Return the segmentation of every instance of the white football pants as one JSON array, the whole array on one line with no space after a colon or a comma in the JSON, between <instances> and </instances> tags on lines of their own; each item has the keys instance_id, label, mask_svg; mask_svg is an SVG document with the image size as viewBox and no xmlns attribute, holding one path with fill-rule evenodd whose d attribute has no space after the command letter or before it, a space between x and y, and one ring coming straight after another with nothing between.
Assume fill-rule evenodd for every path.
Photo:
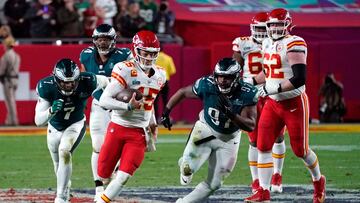
<instances>
[{"instance_id":1,"label":"white football pants","mask_svg":"<svg viewBox=\"0 0 360 203\"><path fill-rule=\"evenodd\" d=\"M92 171L94 180L100 180L100 176L99 178L97 171L98 163L97 165L100 150L103 143L107 128L110 121L110 117L111 113L100 106L98 101L95 99L93 99L91 108L89 125L90 129L90 133L92 142L92 146L93 150L91 160Z\"/></svg>"},{"instance_id":2,"label":"white football pants","mask_svg":"<svg viewBox=\"0 0 360 203\"><path fill-rule=\"evenodd\" d=\"M63 131L57 131L49 122L47 132L47 143L49 151L51 155L54 166L54 171L56 175L57 179L57 197L65 199L65 189L71 177L72 171L72 153L80 143L83 138L85 134L86 130L85 118L71 125Z\"/></svg>"},{"instance_id":3,"label":"white football pants","mask_svg":"<svg viewBox=\"0 0 360 203\"><path fill-rule=\"evenodd\" d=\"M203 184L207 185L208 190L199 190L197 193L197 188L182 199L186 202L202 202L215 191L220 188L224 180L232 171L236 163L239 146L240 144L241 130L229 135L220 134L209 127L206 123L197 120L192 130L184 151L180 168L189 163L192 173L197 172L207 159L208 161L209 159L208 174L207 178ZM212 135L216 137L216 138L198 145L194 143Z\"/></svg>"}]
</instances>

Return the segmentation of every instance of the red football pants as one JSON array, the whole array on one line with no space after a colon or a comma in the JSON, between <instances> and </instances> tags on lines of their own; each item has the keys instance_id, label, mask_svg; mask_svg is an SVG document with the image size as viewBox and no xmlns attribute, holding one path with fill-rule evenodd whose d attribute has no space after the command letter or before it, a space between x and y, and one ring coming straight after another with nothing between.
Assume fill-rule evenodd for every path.
<instances>
[{"instance_id":1,"label":"red football pants","mask_svg":"<svg viewBox=\"0 0 360 203\"><path fill-rule=\"evenodd\" d=\"M111 174L120 158L120 163L119 170L127 173L133 175L136 170L141 164L143 160L146 147L146 142L144 132L142 128L130 128L121 126L110 121L107 131L104 142L101 148L98 161L98 175L103 178L110 178Z\"/></svg>"},{"instance_id":2,"label":"red football pants","mask_svg":"<svg viewBox=\"0 0 360 203\"><path fill-rule=\"evenodd\" d=\"M289 135L291 147L295 155L299 157L303 157L307 154L308 150L309 121L309 107L307 95L304 93L299 96L289 99L281 101L276 101L270 98L268 98L266 102L262 111L258 125L258 137L257 146L260 151L270 151L277 137L286 125Z\"/></svg>"},{"instance_id":3,"label":"red football pants","mask_svg":"<svg viewBox=\"0 0 360 203\"><path fill-rule=\"evenodd\" d=\"M257 117L255 129L251 132L248 132L248 137L250 142L253 143L257 143L258 131L258 126L262 110L267 99L267 97L259 97L259 99L256 107L257 109ZM279 136L284 136L285 127L280 133Z\"/></svg>"}]
</instances>

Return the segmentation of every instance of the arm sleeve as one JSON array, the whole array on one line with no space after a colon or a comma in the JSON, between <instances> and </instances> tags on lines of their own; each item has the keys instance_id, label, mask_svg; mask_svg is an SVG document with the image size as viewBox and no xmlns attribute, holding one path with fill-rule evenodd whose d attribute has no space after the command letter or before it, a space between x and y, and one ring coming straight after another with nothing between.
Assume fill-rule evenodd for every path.
<instances>
[{"instance_id":1,"label":"arm sleeve","mask_svg":"<svg viewBox=\"0 0 360 203\"><path fill-rule=\"evenodd\" d=\"M52 117L52 116L49 111L49 110L51 106L50 102L40 97L39 98L36 105L35 112L35 124L38 126L42 126L47 124L48 122Z\"/></svg>"},{"instance_id":2,"label":"arm sleeve","mask_svg":"<svg viewBox=\"0 0 360 203\"><path fill-rule=\"evenodd\" d=\"M115 97L124 87L119 83L115 80L112 80L107 86L101 96L99 101L101 106L106 109L117 110L126 110L128 109L128 105L127 103L116 100Z\"/></svg>"},{"instance_id":3,"label":"arm sleeve","mask_svg":"<svg viewBox=\"0 0 360 203\"><path fill-rule=\"evenodd\" d=\"M306 65L304 64L295 64L291 66L293 73L293 77L289 79L290 83L296 88L298 88L304 85L306 80Z\"/></svg>"}]
</instances>

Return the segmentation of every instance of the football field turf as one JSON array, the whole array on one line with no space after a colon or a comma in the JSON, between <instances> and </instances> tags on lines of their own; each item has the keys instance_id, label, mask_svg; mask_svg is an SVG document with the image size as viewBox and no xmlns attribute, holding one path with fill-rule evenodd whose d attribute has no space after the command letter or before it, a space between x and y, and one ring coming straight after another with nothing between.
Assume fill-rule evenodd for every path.
<instances>
[{"instance_id":1,"label":"football field turf","mask_svg":"<svg viewBox=\"0 0 360 203\"><path fill-rule=\"evenodd\" d=\"M56 188L55 176L51 159L46 144L45 130L36 128L29 129L23 127L19 129L0 129L0 189L15 188L24 188L37 189ZM359 160L360 154L360 125L348 125L336 126L335 125L312 127L310 135L310 146L317 153L322 173L326 175L328 188L360 190L360 164ZM156 187L179 186L179 170L177 164L178 159L181 155L185 145L189 128L180 127L170 131L160 129L156 152L147 153L144 162L133 178L128 182L127 187ZM72 188L93 188L93 183L90 165L91 151L91 137L87 135L73 154L73 165ZM311 178L302 161L295 157L292 153L286 136L287 149L283 174L283 185L311 185ZM233 172L225 181L224 186L247 185L251 182L247 159L248 142L246 133L243 133L237 163ZM206 177L207 167L203 166L195 175L191 185L193 187Z\"/></svg>"}]
</instances>

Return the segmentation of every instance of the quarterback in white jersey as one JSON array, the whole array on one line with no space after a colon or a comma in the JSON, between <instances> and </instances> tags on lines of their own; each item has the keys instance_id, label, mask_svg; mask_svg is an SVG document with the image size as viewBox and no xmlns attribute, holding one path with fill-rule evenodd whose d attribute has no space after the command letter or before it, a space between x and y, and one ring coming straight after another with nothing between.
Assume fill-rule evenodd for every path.
<instances>
[{"instance_id":1,"label":"quarterback in white jersey","mask_svg":"<svg viewBox=\"0 0 360 203\"><path fill-rule=\"evenodd\" d=\"M101 24L94 29L92 37L93 39L93 46L83 49L80 55L80 59L82 70L84 71L93 73L97 75L102 75L110 78L114 65L119 62L132 59L133 57L131 50L127 48L116 48L116 37L117 37L115 29L111 26L107 24ZM103 183L98 176L97 167L99 153L105 137L107 127L110 121L110 116L111 112L101 107L98 101L104 89L100 89L93 94L93 98L91 106L89 126L92 144L91 165L95 187L95 195L94 199L99 198L104 189Z\"/></svg>"},{"instance_id":2,"label":"quarterback in white jersey","mask_svg":"<svg viewBox=\"0 0 360 203\"><path fill-rule=\"evenodd\" d=\"M104 179L109 179L118 161L120 160L119 170L114 178L96 202L109 202L115 198L120 192L122 188L140 165L144 158L144 153L148 148L149 143L146 138L151 131L150 135L156 135L156 125L153 110L153 102L166 81L166 74L164 70L154 65L160 49L160 44L155 34L149 31L139 31L133 38L133 49L135 60L117 63L113 69L111 76L111 81L108 88L105 89L100 99L100 105L107 109L111 109L113 112L111 116L111 121L108 128L104 143L100 151L98 163L98 175ZM139 101L135 99L135 92L128 103L123 102L115 99L119 92L128 88L137 89L142 92L143 98Z\"/></svg>"},{"instance_id":3,"label":"quarterback in white jersey","mask_svg":"<svg viewBox=\"0 0 360 203\"><path fill-rule=\"evenodd\" d=\"M257 142L258 152L258 159L257 163L259 176L259 181L260 187L253 195L245 199L245 202L270 202L270 196L269 188L273 169L273 163L271 149L281 130L286 126L289 134L291 148L295 155L303 160L311 175L314 187L313 200L314 203L321 203L325 201L325 190L326 178L321 174L317 156L309 147L309 106L307 96L305 92L307 46L304 40L300 37L290 35L292 24L292 19L288 11L281 8L272 10L269 14L269 20L266 22L269 39L264 40L263 45L263 50L264 58L263 63L265 71L265 85L259 89L260 95L269 96L263 108L258 125L258 138Z\"/></svg>"},{"instance_id":4,"label":"quarterback in white jersey","mask_svg":"<svg viewBox=\"0 0 360 203\"><path fill-rule=\"evenodd\" d=\"M260 82L255 79L257 75L263 71L263 66L262 43L267 37L266 22L268 19L268 13L264 12L259 12L254 16L250 25L251 31L251 37L239 37L234 40L232 49L234 50L233 56L242 66L243 81L255 85L259 88L265 81ZM282 170L285 156L286 148L284 140L284 131L281 131L273 147L274 173L272 180L271 188L273 192L282 192ZM257 125L253 131L248 133L249 140L248 159L252 179L251 188L254 193L259 187L258 171L257 167L258 151L256 146L258 134ZM264 97L260 97L257 104L257 123L261 114L262 108L266 100Z\"/></svg>"},{"instance_id":5,"label":"quarterback in white jersey","mask_svg":"<svg viewBox=\"0 0 360 203\"><path fill-rule=\"evenodd\" d=\"M124 109L121 108L122 105L128 105L122 102L119 106L112 100L107 97L101 98L101 104L104 106L110 106L114 105L121 109L112 108L113 110L111 117L112 122L121 125L125 127L136 127L143 128L149 126L150 119L153 115L153 102L166 80L166 73L162 68L158 66L154 66L150 71L153 76L150 77L143 71L136 62L132 61L127 61L125 62L120 62L115 65L111 75L111 80L112 80L110 84L114 84L110 92L118 92L123 88L138 89L144 94L143 103L140 109L137 109L129 113L128 106Z\"/></svg>"}]
</instances>

